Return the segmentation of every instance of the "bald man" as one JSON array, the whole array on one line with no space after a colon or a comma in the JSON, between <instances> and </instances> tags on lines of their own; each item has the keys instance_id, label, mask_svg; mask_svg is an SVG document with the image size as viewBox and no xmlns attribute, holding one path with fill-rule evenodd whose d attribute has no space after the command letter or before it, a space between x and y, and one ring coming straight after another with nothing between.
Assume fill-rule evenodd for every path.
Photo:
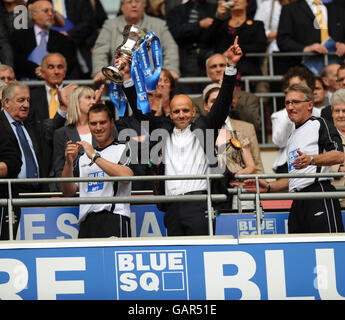
<instances>
[{"instance_id":1,"label":"bald man","mask_svg":"<svg viewBox=\"0 0 345 320\"><path fill-rule=\"evenodd\" d=\"M151 154L151 158L157 167L157 174L162 175L203 175L214 172L219 168L214 152L214 144L219 130L222 126L228 114L228 107L231 101L237 72L236 66L242 55L242 52L236 41L231 48L231 56L228 61L219 94L210 112L205 116L200 116L197 121L193 122L196 111L190 98L185 95L177 95L172 99L170 107L170 119L166 117L154 117L152 113L142 114L136 107L137 99L134 86L126 82L125 91L136 119L149 121L150 133L156 129L164 130L165 136L161 147L162 157L162 162L154 161L160 159L154 159L155 154ZM208 220L206 213L207 201L195 201L193 202L177 202L164 204L158 207L165 212L164 220L168 236L209 235ZM175 196L190 194L207 194L207 182L204 178L199 180L173 180L161 181L158 192L160 194ZM227 185L224 184L222 192L226 192ZM155 139L156 134L151 134L151 141ZM211 138L210 133L214 133ZM212 144L210 138L213 139Z\"/></svg>"}]
</instances>

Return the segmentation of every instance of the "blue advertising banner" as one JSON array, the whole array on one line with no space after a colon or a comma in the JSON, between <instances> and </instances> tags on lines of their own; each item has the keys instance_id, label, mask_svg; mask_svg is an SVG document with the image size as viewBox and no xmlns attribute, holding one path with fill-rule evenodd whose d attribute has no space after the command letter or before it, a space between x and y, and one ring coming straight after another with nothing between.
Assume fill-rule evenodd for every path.
<instances>
[{"instance_id":1,"label":"blue advertising banner","mask_svg":"<svg viewBox=\"0 0 345 320\"><path fill-rule=\"evenodd\" d=\"M233 235L234 237L238 237L242 235L253 235L257 234L256 222L256 218L254 214L249 214L231 214L221 215L217 216L216 221L216 235ZM288 212L282 212L280 213L265 213L263 221L261 225L261 234L283 234L287 233Z\"/></svg>"},{"instance_id":2,"label":"blue advertising banner","mask_svg":"<svg viewBox=\"0 0 345 320\"><path fill-rule=\"evenodd\" d=\"M49 207L45 208L37 207L32 208L22 208L19 228L17 234L17 240L33 240L56 239L69 239L77 238L79 229L78 223L79 207ZM167 235L163 220L164 213L158 210L155 205L139 205L137 206L131 206L132 217L131 224L132 233L134 237L142 237L163 236Z\"/></svg>"},{"instance_id":3,"label":"blue advertising banner","mask_svg":"<svg viewBox=\"0 0 345 320\"><path fill-rule=\"evenodd\" d=\"M20 224L17 236L17 240L34 240L57 239L75 239L78 235L78 217L79 211L78 207L58 207L38 208L22 208ZM164 213L158 210L155 205L138 205L136 206L131 206L132 216L131 223L132 235L135 237L155 237L166 236L166 229L163 221ZM256 219L254 214L244 213L246 214L224 214L216 216L216 220L215 235L231 235L237 238L242 235L253 235L257 234L256 227ZM265 212L263 221L261 226L262 234L287 234L287 230L288 212ZM343 221L345 226L345 211L342 211Z\"/></svg>"},{"instance_id":4,"label":"blue advertising banner","mask_svg":"<svg viewBox=\"0 0 345 320\"><path fill-rule=\"evenodd\" d=\"M121 240L123 239L93 240L65 240L0 243L0 299L93 300L97 299L116 300L192 300L285 299L345 299L345 235L326 235L290 236L278 237L265 236L234 239L227 237L189 237L172 240L168 238Z\"/></svg>"},{"instance_id":5,"label":"blue advertising banner","mask_svg":"<svg viewBox=\"0 0 345 320\"><path fill-rule=\"evenodd\" d=\"M257 235L256 222L256 217L254 214L246 213L238 214L234 213L232 214L228 214L218 215L216 218L216 227L215 234L220 235L232 235L237 238L242 235ZM288 234L288 220L289 212L265 212L264 215L261 226L261 234ZM345 225L345 211L342 211L343 224Z\"/></svg>"}]
</instances>

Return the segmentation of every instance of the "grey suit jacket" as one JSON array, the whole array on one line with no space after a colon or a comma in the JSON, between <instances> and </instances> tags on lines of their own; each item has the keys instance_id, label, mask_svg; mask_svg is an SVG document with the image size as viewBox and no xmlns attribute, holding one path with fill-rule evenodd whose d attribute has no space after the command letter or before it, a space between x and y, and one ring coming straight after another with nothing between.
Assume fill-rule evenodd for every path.
<instances>
[{"instance_id":1,"label":"grey suit jacket","mask_svg":"<svg viewBox=\"0 0 345 320\"><path fill-rule=\"evenodd\" d=\"M116 49L123 41L123 37L122 33L124 28L127 24L123 15L112 19L106 20L101 31L96 41L92 57L92 74L93 76L102 70L102 68L111 64L114 53ZM161 42L162 52L162 64L164 68L171 70L179 74L179 58L178 47L167 27L166 22L161 19L149 16L144 14L141 26L149 31L153 31L159 38Z\"/></svg>"}]
</instances>

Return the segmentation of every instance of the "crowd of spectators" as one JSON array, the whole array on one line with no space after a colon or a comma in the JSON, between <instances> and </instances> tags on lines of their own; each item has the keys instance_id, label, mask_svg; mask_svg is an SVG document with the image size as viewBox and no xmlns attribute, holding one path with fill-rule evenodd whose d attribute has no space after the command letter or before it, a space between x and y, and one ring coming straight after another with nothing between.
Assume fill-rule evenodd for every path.
<instances>
[{"instance_id":1,"label":"crowd of spectators","mask_svg":"<svg viewBox=\"0 0 345 320\"><path fill-rule=\"evenodd\" d=\"M7 124L0 128L22 159L17 168L0 172L1 177L24 177L30 166L26 158L30 148L40 177L61 177L65 161L65 150L67 145L82 140L96 148L96 142L88 127L88 111L93 104L105 103L114 114L115 106L110 102L101 100L107 94L104 85L106 79L101 69L112 64L115 49L123 42L122 32L126 24L135 24L154 32L161 40L163 69L155 91L147 92L153 116L172 122L172 101L175 95L182 93L194 94L191 102L196 111L193 120L195 124L206 118L217 98L228 62L233 58L232 46L236 40L243 53L237 65L236 81L231 100L226 106L227 116L222 128L225 141L217 141L217 146L226 145L225 150L217 156L232 173L264 173L258 142L262 134L259 100L255 94L244 90L242 76L267 74L265 59L257 57L247 57L247 53L282 52L315 52L321 55L333 52L328 65L319 66L319 61L300 57L279 57L274 59L275 74L283 74L282 91L296 83L303 83L314 91L313 115L327 119L334 123L340 133L344 133L343 116L344 82L345 28L345 7L342 1L292 0L236 0L232 1L192 0L169 1L157 0L121 0L119 14L109 20L100 0L0 0L0 98L3 102L0 120ZM137 152L132 153L134 175L145 175L154 173L150 159L143 164L141 150L152 147L150 139L151 129L146 129L131 112L136 107L129 103L124 117L113 122L112 137L117 141L122 141L121 130L126 129L133 130L128 144L135 143ZM294 129L294 124L289 118L285 108L281 105L279 110L271 115L273 143L280 148L272 169L277 172L287 172L285 155L287 140ZM180 85L177 80L181 77L199 77L208 76L212 84L207 86L198 84ZM38 186L34 184L28 188L19 185L15 195L24 190L58 191L62 188L57 184ZM23 148L19 139L18 127L23 129L29 149ZM44 80L44 86L25 86L21 81L29 81L38 79ZM133 183L133 189L153 189L153 183L138 183ZM77 83L81 79L93 80L94 85L89 87ZM239 148L227 142L234 139L240 144ZM83 152L82 146L74 160L75 164ZM72 80L76 82L65 87L64 80ZM232 178L230 186L238 186L238 181ZM237 202L235 197L229 207L236 208ZM344 171L344 164L333 170ZM8 163L4 156L0 163Z\"/></svg>"}]
</instances>

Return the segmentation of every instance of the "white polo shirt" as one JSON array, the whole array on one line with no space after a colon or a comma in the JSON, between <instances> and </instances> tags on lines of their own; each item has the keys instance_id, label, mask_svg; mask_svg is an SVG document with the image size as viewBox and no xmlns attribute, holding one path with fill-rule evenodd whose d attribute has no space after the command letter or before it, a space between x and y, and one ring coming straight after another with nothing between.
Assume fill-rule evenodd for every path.
<instances>
[{"instance_id":1,"label":"white polo shirt","mask_svg":"<svg viewBox=\"0 0 345 320\"><path fill-rule=\"evenodd\" d=\"M114 182L99 181L95 182L79 182L79 189L80 197L112 197L131 196L131 182L125 184L121 182ZM88 213L95 212L100 212L104 210L129 217L131 213L129 203L118 203L114 204L110 203L105 203L103 204L81 204L79 212L79 223L83 221ZM116 164L128 165L129 159L126 161L122 160L125 159L124 154L126 150L126 145L114 143L101 150L96 150L100 153L101 157ZM91 161L84 153L79 160L79 177L86 177L95 178L100 177L110 177L95 163L89 165Z\"/></svg>"},{"instance_id":2,"label":"white polo shirt","mask_svg":"<svg viewBox=\"0 0 345 320\"><path fill-rule=\"evenodd\" d=\"M292 163L298 156L297 149L308 155L314 155L324 153L333 150L343 152L341 139L334 126L329 125L323 118L312 117L294 130L288 140L287 150L288 154L288 169L289 173L299 174L306 173L332 173L331 166L323 166L319 167L314 165L310 165L306 168L297 170L293 168ZM300 190L315 182L315 178L289 178L289 192L293 191ZM318 180L330 180L331 178L326 177L324 178L318 178Z\"/></svg>"}]
</instances>

